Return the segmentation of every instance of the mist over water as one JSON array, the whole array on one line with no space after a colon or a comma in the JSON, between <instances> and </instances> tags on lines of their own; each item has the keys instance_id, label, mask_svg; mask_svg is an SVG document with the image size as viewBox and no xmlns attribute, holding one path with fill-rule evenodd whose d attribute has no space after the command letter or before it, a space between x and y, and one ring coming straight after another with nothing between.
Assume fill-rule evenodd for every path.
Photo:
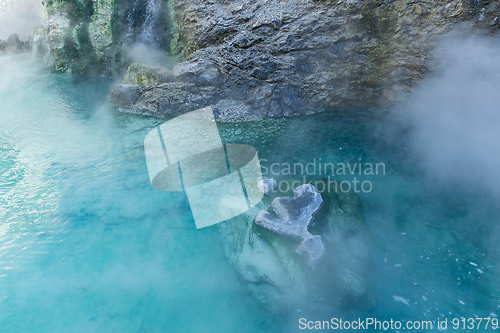
<instances>
[{"instance_id":1,"label":"mist over water","mask_svg":"<svg viewBox=\"0 0 500 333\"><path fill-rule=\"evenodd\" d=\"M470 190L496 195L500 195L500 156L497 151L500 138L500 42L499 37L460 37L458 31L446 37L438 46L435 53L437 64L436 74L420 83L408 102L401 108L391 115L410 128L409 146L413 151L415 161L432 181L436 181L438 186L461 186Z\"/></svg>"},{"instance_id":2,"label":"mist over water","mask_svg":"<svg viewBox=\"0 0 500 333\"><path fill-rule=\"evenodd\" d=\"M22 41L26 41L29 36L32 36L34 29L42 24L41 10L43 6L34 1L23 1L21 10L17 10L19 6L12 8L9 1L6 10L0 10L0 39L5 40L13 33L17 33Z\"/></svg>"},{"instance_id":3,"label":"mist over water","mask_svg":"<svg viewBox=\"0 0 500 333\"><path fill-rule=\"evenodd\" d=\"M273 315L258 307L239 283L227 262L215 226L196 231L187 200L183 194L157 191L150 186L142 143L146 134L165 120L117 112L106 100L112 82L100 79L85 79L75 75L51 73L37 66L27 57L3 57L0 67L0 175L0 331L82 332L300 332L298 319L325 320L336 317L352 320L369 317L385 320L429 320L497 316L499 304L500 256L496 245L499 210L497 196L499 158L494 146L498 142L499 70L499 49L494 39L449 39L441 43L435 57L442 66L428 79L421 83L407 104L384 117L375 110L353 110L349 113L327 112L315 116L246 124L218 124L224 143L247 143L256 147L260 157L272 162L309 163L315 158L330 162L386 163L387 173L369 178L374 188L370 193L359 193L372 237L369 245L375 265L373 272L378 300L378 307L372 314L342 308L338 313L307 313L299 311L288 316ZM256 133L279 123L282 133L264 142Z\"/></svg>"}]
</instances>

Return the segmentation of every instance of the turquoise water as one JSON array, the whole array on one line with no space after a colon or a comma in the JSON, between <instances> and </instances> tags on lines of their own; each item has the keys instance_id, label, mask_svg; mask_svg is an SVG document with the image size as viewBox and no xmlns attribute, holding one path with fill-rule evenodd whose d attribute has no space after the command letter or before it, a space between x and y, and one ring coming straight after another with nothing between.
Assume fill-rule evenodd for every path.
<instances>
[{"instance_id":1,"label":"turquoise water","mask_svg":"<svg viewBox=\"0 0 500 333\"><path fill-rule=\"evenodd\" d=\"M312 117L244 124L220 124L222 139L228 143L241 142L255 146L268 167L273 163L309 163L316 159L333 163L385 163L386 174L360 177L373 183L373 191L360 194L372 235L371 248L375 265L373 272L378 298L377 311L369 313L347 310L337 313L273 315L260 308L242 288L224 257L216 227L197 230L184 194L155 191L150 185L142 145L145 134L166 120L119 113L106 100L112 82L50 73L36 67L29 60L2 58L0 69L0 332L298 332L299 319L328 320L332 317L351 319L374 317L380 320L429 320L496 316L499 305L499 257L496 245L499 210L498 201L476 189L444 186L428 181L412 158L413 154L402 135L396 143L385 140L384 116L373 118L371 110L355 110L348 116L328 112ZM352 175L338 176L349 181Z\"/></svg>"}]
</instances>

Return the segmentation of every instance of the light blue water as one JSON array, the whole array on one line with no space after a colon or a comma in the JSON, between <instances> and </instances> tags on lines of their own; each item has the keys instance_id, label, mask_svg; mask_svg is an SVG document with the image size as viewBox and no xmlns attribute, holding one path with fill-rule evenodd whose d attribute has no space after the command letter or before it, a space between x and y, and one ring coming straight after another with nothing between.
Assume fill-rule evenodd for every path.
<instances>
[{"instance_id":1,"label":"light blue water","mask_svg":"<svg viewBox=\"0 0 500 333\"><path fill-rule=\"evenodd\" d=\"M257 306L237 281L223 254L216 227L196 229L184 194L155 191L150 185L142 145L145 135L156 125L166 120L119 113L106 102L111 82L47 73L26 60L2 58L0 69L0 332L298 332L299 318L306 316L308 320L327 320L331 317L356 318L375 317L381 320L435 320L443 316L450 318L495 316L499 306L499 258L496 246L498 213L497 201L479 192L442 188L427 182L411 162L411 152L401 143L389 144L382 139L371 118L360 112L348 117L328 113L315 117L240 125L221 124L220 129L224 141L251 143L268 162L309 163L315 158L330 162L384 162L387 167L387 174L365 178L373 182L373 192L360 194L373 237L371 247L376 267L373 271L379 303L374 313L349 311L333 314L298 314L285 317L274 316ZM269 137L265 142L255 133L263 133ZM278 135L269 136L279 126Z\"/></svg>"}]
</instances>

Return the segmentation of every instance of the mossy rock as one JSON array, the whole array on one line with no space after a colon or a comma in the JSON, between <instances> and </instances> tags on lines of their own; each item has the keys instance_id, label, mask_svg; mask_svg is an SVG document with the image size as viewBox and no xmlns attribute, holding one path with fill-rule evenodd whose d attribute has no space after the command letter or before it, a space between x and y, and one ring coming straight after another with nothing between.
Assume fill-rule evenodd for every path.
<instances>
[{"instance_id":1,"label":"mossy rock","mask_svg":"<svg viewBox=\"0 0 500 333\"><path fill-rule=\"evenodd\" d=\"M130 65L124 78L124 83L129 84L137 84L143 87L169 82L175 81L171 71L165 68L159 66L153 67L138 63L134 63Z\"/></svg>"}]
</instances>

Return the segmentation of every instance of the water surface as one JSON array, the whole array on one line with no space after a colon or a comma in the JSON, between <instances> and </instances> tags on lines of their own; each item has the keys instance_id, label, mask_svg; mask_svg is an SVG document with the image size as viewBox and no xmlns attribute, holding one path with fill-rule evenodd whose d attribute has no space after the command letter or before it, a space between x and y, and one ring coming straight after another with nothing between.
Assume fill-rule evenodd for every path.
<instances>
[{"instance_id":1,"label":"water surface","mask_svg":"<svg viewBox=\"0 0 500 333\"><path fill-rule=\"evenodd\" d=\"M3 58L0 69L0 332L298 332L299 318L307 316L308 320L329 320L332 316L350 319L373 317L383 320L436 320L444 316L450 318L496 316L500 286L494 228L500 215L497 201L477 191L461 191L428 182L411 158L413 153L406 145L404 135L396 143L384 140L383 117L373 117L373 110L354 110L350 113L326 112L313 117L271 120L241 124L218 124L225 143L246 143L255 146L267 167L274 163L312 163L315 159L333 163L385 163L386 174L358 177L372 183L373 191L361 194L366 220L372 232L371 248L376 268L373 273L379 302L376 312L364 313L350 310L329 314L296 314L286 317L272 315L256 305L238 282L224 257L216 226L196 230L186 197L181 193L158 192L150 186L142 145L145 134L166 120L120 113L107 102L111 81L50 73L37 67L28 60ZM339 179L352 180L354 175L340 175Z\"/></svg>"}]
</instances>

